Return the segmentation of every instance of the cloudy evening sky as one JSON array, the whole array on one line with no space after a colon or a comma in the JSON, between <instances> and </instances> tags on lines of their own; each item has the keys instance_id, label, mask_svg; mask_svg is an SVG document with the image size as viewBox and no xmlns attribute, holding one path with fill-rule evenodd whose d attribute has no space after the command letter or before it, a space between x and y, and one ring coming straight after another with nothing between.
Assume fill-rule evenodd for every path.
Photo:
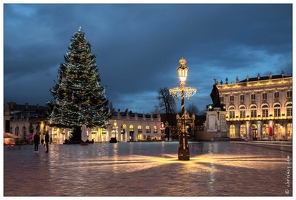
<instances>
[{"instance_id":1,"label":"cloudy evening sky","mask_svg":"<svg viewBox=\"0 0 296 200\"><path fill-rule=\"evenodd\" d=\"M187 61L189 73L186 85L197 88L197 93L185 102L185 107L192 103L202 110L211 102L210 93L215 79L225 82L226 76L230 82L235 82L236 75L241 81L248 77L266 76L270 73L279 75L283 70L286 75L292 75L292 4L115 4L11 4L7 3L3 5L4 83L4 103L11 102L45 105L45 101L54 99L49 90L54 86L60 64L64 62L63 57L68 50L71 36L81 27L85 33L86 40L92 45L92 53L96 55L96 61L101 79L101 85L106 85L106 94L115 109L128 109L140 113L153 111L158 102L156 98L158 89L164 87L171 88L179 86L179 82L176 69L179 65L179 61L183 56ZM180 101L175 101L179 110Z\"/></svg>"}]
</instances>

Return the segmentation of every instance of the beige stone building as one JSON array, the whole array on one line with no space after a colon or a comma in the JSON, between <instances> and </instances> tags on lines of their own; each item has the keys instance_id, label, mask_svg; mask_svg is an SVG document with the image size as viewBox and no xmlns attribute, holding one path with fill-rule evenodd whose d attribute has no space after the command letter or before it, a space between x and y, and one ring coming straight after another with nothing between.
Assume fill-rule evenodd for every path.
<instances>
[{"instance_id":1,"label":"beige stone building","mask_svg":"<svg viewBox=\"0 0 296 200\"><path fill-rule=\"evenodd\" d=\"M292 140L293 131L292 128L292 76L285 76L284 71L279 75L272 75L271 73L267 76L259 76L251 78L247 77L243 80L241 82L237 76L235 83L228 83L227 77L224 84L221 80L220 84L215 80L219 92L221 104L225 104L227 112L226 118L229 131L230 138L244 138L250 140Z\"/></svg>"},{"instance_id":2,"label":"beige stone building","mask_svg":"<svg viewBox=\"0 0 296 200\"><path fill-rule=\"evenodd\" d=\"M129 112L118 112L112 115L111 119L109 119L107 128L87 127L87 135L89 141L100 142L109 142L111 138L116 136L118 142L122 142L152 140L161 140L163 130L162 129L161 119L159 114L141 114ZM63 144L65 140L70 138L72 130L68 128L58 128L49 126L50 121L45 118L45 107L37 105L30 105L27 103L23 105L17 104L14 102L9 102L4 108L4 133L10 133L20 137L19 141L22 143L30 143L31 138L37 131L43 139L47 130L50 138L50 143L59 144Z\"/></svg>"}]
</instances>

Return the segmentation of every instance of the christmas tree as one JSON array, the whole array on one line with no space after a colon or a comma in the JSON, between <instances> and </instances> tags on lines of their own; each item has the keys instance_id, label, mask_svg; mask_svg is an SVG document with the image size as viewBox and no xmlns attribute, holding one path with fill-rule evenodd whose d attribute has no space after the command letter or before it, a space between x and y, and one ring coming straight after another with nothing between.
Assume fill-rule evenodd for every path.
<instances>
[{"instance_id":1,"label":"christmas tree","mask_svg":"<svg viewBox=\"0 0 296 200\"><path fill-rule=\"evenodd\" d=\"M58 72L58 80L50 91L54 98L53 100L46 102L47 108L47 113L50 120L50 126L53 126L61 128L73 128L73 133L70 140L77 141L81 141L81 126L85 125L88 127L106 127L108 119L111 117L108 106L108 100L105 93L105 86L100 86L100 77L96 63L96 56L91 53L91 45L86 41L84 33L80 27L77 33L76 31L71 38L71 42L68 48L69 51L64 55L64 63L61 63Z\"/></svg>"}]
</instances>

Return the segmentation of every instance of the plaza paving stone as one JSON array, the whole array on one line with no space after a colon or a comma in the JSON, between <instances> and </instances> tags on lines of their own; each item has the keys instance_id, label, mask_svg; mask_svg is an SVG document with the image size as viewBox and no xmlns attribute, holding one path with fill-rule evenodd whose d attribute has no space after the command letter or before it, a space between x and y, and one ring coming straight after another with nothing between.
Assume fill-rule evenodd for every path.
<instances>
[{"instance_id":1,"label":"plaza paving stone","mask_svg":"<svg viewBox=\"0 0 296 200\"><path fill-rule=\"evenodd\" d=\"M182 197L189 197L208 196L212 197L227 196L292 196L293 181L292 172L292 143L284 142L189 142L190 156L190 161L179 161L177 154L178 141L171 142L153 142L103 143L90 144L86 146L76 145L62 145L54 144L50 145L49 153L45 153L43 146L39 146L39 153L34 153L34 146L30 145L4 147L3 154L4 158L3 169L3 196L8 197L37 196L70 196L109 197L136 196L140 197L153 196Z\"/></svg>"}]
</instances>

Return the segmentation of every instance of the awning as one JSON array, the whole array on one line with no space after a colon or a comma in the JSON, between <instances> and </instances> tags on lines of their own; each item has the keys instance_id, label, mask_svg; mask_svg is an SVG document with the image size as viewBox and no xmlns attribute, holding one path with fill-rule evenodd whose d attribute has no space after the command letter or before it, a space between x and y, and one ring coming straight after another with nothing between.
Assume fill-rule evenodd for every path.
<instances>
[{"instance_id":1,"label":"awning","mask_svg":"<svg viewBox=\"0 0 296 200\"><path fill-rule=\"evenodd\" d=\"M20 137L21 136L17 136L13 134L9 133L4 133L4 138L12 138L19 139Z\"/></svg>"},{"instance_id":2,"label":"awning","mask_svg":"<svg viewBox=\"0 0 296 200\"><path fill-rule=\"evenodd\" d=\"M34 134L25 136L26 137L26 139L30 139L34 137Z\"/></svg>"}]
</instances>

